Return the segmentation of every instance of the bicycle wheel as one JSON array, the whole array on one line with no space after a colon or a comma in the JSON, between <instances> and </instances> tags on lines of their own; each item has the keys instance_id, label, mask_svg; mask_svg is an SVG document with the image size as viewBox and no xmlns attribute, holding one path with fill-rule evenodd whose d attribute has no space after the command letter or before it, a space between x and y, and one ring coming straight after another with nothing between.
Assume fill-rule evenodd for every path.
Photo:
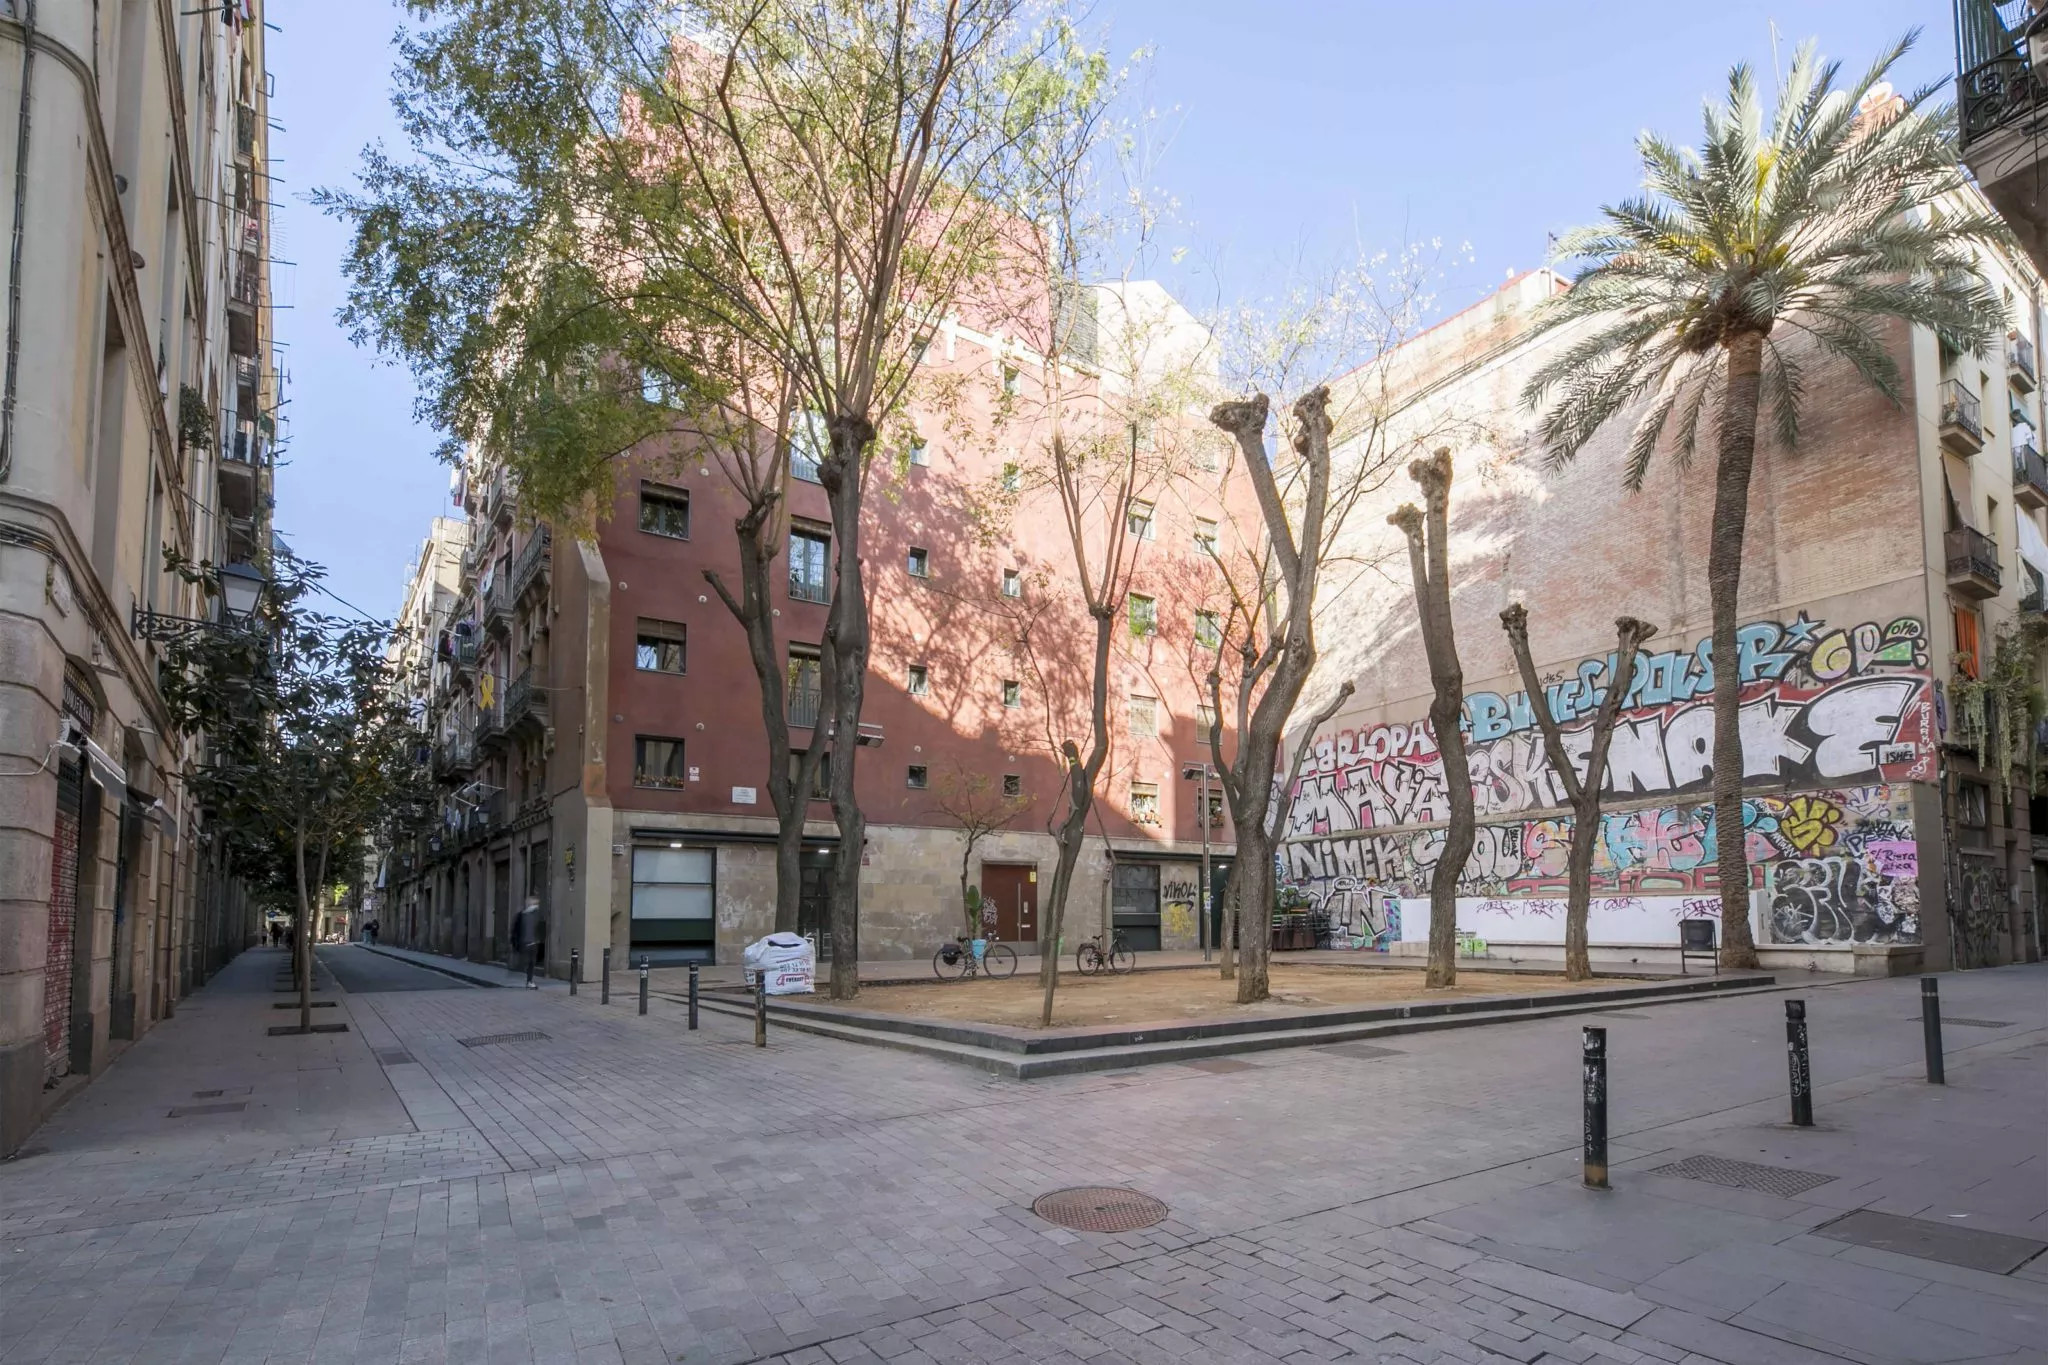
<instances>
[{"instance_id":1,"label":"bicycle wheel","mask_svg":"<svg viewBox=\"0 0 2048 1365\"><path fill-rule=\"evenodd\" d=\"M942 980L957 980L965 975L971 962L971 953L955 945L946 945L934 953L933 962L935 974Z\"/></svg>"},{"instance_id":2,"label":"bicycle wheel","mask_svg":"<svg viewBox=\"0 0 2048 1365\"><path fill-rule=\"evenodd\" d=\"M1101 969L1102 965L1100 950L1092 943L1083 943L1075 952L1075 965L1077 973L1081 975L1091 975Z\"/></svg>"},{"instance_id":3,"label":"bicycle wheel","mask_svg":"<svg viewBox=\"0 0 2048 1365\"><path fill-rule=\"evenodd\" d=\"M1114 972L1127 974L1135 971L1136 957L1134 951L1119 944L1110 955L1110 967Z\"/></svg>"},{"instance_id":4,"label":"bicycle wheel","mask_svg":"<svg viewBox=\"0 0 2048 1365\"><path fill-rule=\"evenodd\" d=\"M1017 967L1017 956L1012 948L1002 943L989 943L985 949L981 964L981 973L993 979L1005 979L1013 975Z\"/></svg>"}]
</instances>

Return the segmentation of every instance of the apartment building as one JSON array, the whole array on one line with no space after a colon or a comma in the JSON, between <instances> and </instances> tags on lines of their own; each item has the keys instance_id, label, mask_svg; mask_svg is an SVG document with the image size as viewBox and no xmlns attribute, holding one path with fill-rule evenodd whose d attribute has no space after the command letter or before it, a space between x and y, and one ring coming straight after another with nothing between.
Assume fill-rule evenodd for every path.
<instances>
[{"instance_id":1,"label":"apartment building","mask_svg":"<svg viewBox=\"0 0 2048 1365\"><path fill-rule=\"evenodd\" d=\"M1895 342L1911 391L1895 406L1840 364L1814 366L1804 439L1795 451L1759 442L1740 604L1752 927L1766 964L1868 974L2034 959L2041 949L2035 890L2048 871L2048 807L2029 790L2038 747L2026 712L1993 718L1990 748L2020 725L2024 751L2010 769L1978 755L1987 674L2013 668L2038 678L2043 579L2048 575L2048 471L2039 452L2040 280L2025 261L1986 257L1981 267L2012 310L2004 347L1983 358L1945 354L1931 333L1899 329ZM1502 955L1561 957L1566 852L1574 833L1498 616L1521 601L1550 704L1582 755L1623 612L1660 627L1638 660L1611 749L1590 927L1595 953L1674 960L1681 919L1719 915L1709 772L1712 724L1706 557L1712 498L1710 450L1689 469L1665 459L1637 495L1622 488L1626 423L1614 423L1566 469L1550 468L1520 394L1529 375L1572 336L1531 337L1533 311L1565 283L1536 271L1437 326L1384 360L1406 431L1452 433L1451 555L1456 639L1468 685L1464 721L1481 829L1458 898L1458 920ZM1285 842L1285 875L1360 948L1421 952L1427 943L1429 884L1449 807L1427 715L1430 687L1405 572L1384 587L1328 604L1322 692L1351 677L1358 694L1318 737ZM1384 514L1417 494L1399 475L1349 521L1352 554L1406 561Z\"/></svg>"},{"instance_id":2,"label":"apartment building","mask_svg":"<svg viewBox=\"0 0 2048 1365\"><path fill-rule=\"evenodd\" d=\"M1957 113L1962 156L1986 196L2006 220L2037 271L2048 271L2048 193L2044 193L2043 163L2048 161L2048 14L2040 0L1955 0Z\"/></svg>"},{"instance_id":3,"label":"apartment building","mask_svg":"<svg viewBox=\"0 0 2048 1365\"><path fill-rule=\"evenodd\" d=\"M530 895L547 909L549 971L563 973L569 956L727 961L773 925L775 822L767 799L760 694L743 635L705 576L736 584L738 495L713 463L672 437L649 442L622 470L612 514L585 540L528 524L504 475L479 463L465 493L472 523L454 617L434 644L441 663L428 725L449 796L441 826L394 856L385 927L419 946L480 958L507 957L510 917ZM1082 608L1058 511L1026 501L1002 526L986 525L988 494L1009 480L1034 430L993 431L992 411L1007 398L1028 403L1044 373L1019 343L952 319L936 331L927 360L983 396L948 420L914 411L916 437L875 457L862 534L874 640L857 761L857 790L870 824L866 848L843 850L821 791L804 837L800 926L831 952L825 891L836 858L860 858L863 958L922 958L961 928L962 834L949 797L977 781L1023 808L975 849L966 873L994 909L1003 939L1034 943L1057 849L1047 829L1057 810L1061 769L1052 740L1085 702L1092 621ZM1248 494L1218 457L1198 458L1190 477L1172 479L1131 512L1142 547L1110 678L1117 735L1069 912L1068 945L1112 923L1140 947L1193 947L1203 831L1186 765L1197 760L1198 678L1207 671L1208 547L1230 510L1256 518ZM789 464L787 544L774 603L795 746L814 743L832 525L809 445L800 441ZM1169 315L1183 332L1195 322L1156 285L1122 285L1100 300L1107 315ZM1211 859L1220 880L1231 850L1212 792Z\"/></svg>"},{"instance_id":4,"label":"apartment building","mask_svg":"<svg viewBox=\"0 0 2048 1365\"><path fill-rule=\"evenodd\" d=\"M269 310L268 83L258 0L183 8L141 0L86 4L0 3L0 189L7 217L4 390L0 395L0 1156L12 1152L52 1105L138 1037L255 934L254 912L180 781L197 750L173 734L154 682L163 639L215 610L163 569L166 549L261 575L268 559L271 462L278 402Z\"/></svg>"}]
</instances>

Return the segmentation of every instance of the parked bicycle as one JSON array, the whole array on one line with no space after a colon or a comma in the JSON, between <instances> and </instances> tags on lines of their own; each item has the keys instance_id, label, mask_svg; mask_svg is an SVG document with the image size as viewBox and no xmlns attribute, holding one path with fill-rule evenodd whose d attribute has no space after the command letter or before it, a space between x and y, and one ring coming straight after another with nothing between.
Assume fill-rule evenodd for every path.
<instances>
[{"instance_id":1,"label":"parked bicycle","mask_svg":"<svg viewBox=\"0 0 2048 1365\"><path fill-rule=\"evenodd\" d=\"M1012 948L992 938L977 940L961 935L937 950L933 959L934 972L941 980L959 980L979 975L994 979L1005 979L1013 975L1017 967L1017 956Z\"/></svg>"},{"instance_id":2,"label":"parked bicycle","mask_svg":"<svg viewBox=\"0 0 2048 1365\"><path fill-rule=\"evenodd\" d=\"M1121 930L1115 932L1110 945L1105 949L1101 934L1082 943L1076 951L1076 970L1083 975L1106 973L1128 973L1134 971L1136 966L1135 952L1130 948Z\"/></svg>"}]
</instances>

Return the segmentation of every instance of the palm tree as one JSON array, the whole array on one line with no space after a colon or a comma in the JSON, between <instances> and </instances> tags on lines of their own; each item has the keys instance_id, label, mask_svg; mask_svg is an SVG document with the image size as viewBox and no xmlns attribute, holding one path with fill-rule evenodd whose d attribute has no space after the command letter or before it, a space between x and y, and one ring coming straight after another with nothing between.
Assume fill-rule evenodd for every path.
<instances>
[{"instance_id":1,"label":"palm tree","mask_svg":"<svg viewBox=\"0 0 2048 1365\"><path fill-rule=\"evenodd\" d=\"M1708 574L1714 663L1736 658L1737 596L1759 412L1767 405L1779 444L1797 446L1808 363L1836 357L1896 403L1905 389L1891 339L1898 322L1931 328L1950 351L1980 354L2005 327L2004 308L1974 267L1976 249L2008 241L2004 225L1967 192L1955 146L1953 108L1935 103L1936 86L1899 96L1884 80L1916 36L1910 33L1879 58L1855 86L1837 85L1839 67L1802 45L1766 118L1751 70L1740 64L1730 72L1726 102L1705 107L1703 148L1680 148L1646 132L1638 140L1646 193L1603 209L1604 222L1565 236L1558 258L1583 264L1571 288L1546 306L1542 329L1581 325L1585 331L1530 379L1522 398L1532 409L1552 399L1540 426L1551 464L1570 462L1599 429L1626 413L1633 423L1626 451L1625 486L1638 491L1660 450L1686 467L1706 420L1717 446ZM1713 793L1724 965L1755 966L1742 816L1741 682L1734 667L1714 668Z\"/></svg>"}]
</instances>

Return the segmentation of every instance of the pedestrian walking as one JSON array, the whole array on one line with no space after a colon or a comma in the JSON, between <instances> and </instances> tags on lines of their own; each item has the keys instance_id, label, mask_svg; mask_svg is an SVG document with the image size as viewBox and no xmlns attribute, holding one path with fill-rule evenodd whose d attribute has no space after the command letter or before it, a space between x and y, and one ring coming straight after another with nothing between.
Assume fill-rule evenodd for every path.
<instances>
[{"instance_id":1,"label":"pedestrian walking","mask_svg":"<svg viewBox=\"0 0 2048 1365\"><path fill-rule=\"evenodd\" d=\"M369 944L373 946L377 944L380 927L377 919L372 919L366 923L364 930L365 936Z\"/></svg>"},{"instance_id":2,"label":"pedestrian walking","mask_svg":"<svg viewBox=\"0 0 2048 1365\"><path fill-rule=\"evenodd\" d=\"M514 942L525 957L525 983L528 989L538 989L534 978L535 970L543 949L545 929L539 898L530 896L515 918L514 929Z\"/></svg>"}]
</instances>

